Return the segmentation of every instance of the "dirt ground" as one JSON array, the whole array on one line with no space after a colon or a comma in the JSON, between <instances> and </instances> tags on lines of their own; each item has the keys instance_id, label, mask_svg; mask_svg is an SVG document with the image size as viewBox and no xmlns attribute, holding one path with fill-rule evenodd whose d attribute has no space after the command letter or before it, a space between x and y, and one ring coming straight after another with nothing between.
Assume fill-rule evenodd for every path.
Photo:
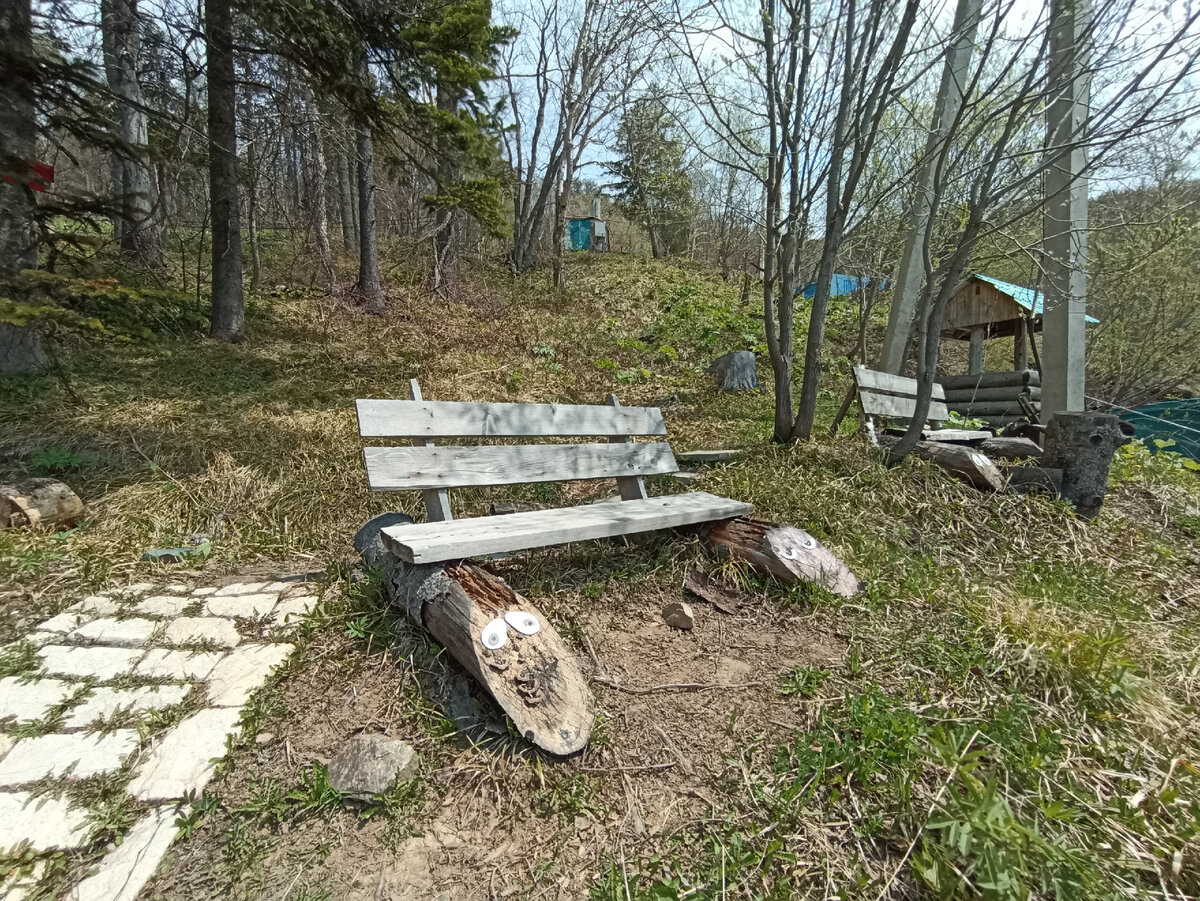
<instances>
[{"instance_id":1,"label":"dirt ground","mask_svg":"<svg viewBox=\"0 0 1200 901\"><path fill-rule=\"evenodd\" d=\"M664 603L683 598L676 572L638 580L592 598L579 590L561 592L541 603L573 648L591 643L596 658L581 649L579 662L593 679L597 718L590 746L570 759L556 759L505 733L499 711L485 699L476 709L477 728L462 731L447 717L470 685L459 669L437 657L427 658L422 635L399 621L400 639L382 651L372 638L351 636L336 612L313 629L292 667L262 701L263 720L208 791L220 804L187 838L177 842L161 875L144 891L143 898L197 899L214 897L384 899L584 898L614 869L651 876L658 860L688 852L691 830L724 818L723 787L749 777L740 762L753 747L775 748L811 720L822 699L797 700L780 695L781 680L797 666L838 669L847 641L799 609L760 594L739 592L737 609L726 613L692 596L696 627L688 633L669 628L660 617ZM284 790L301 784L312 765L327 763L349 737L360 732L389 734L413 743L423 758L419 797L396 813L365 818L349 807L270 822L255 810L271 779ZM330 587L326 609L338 611L337 588Z\"/></svg>"}]
</instances>

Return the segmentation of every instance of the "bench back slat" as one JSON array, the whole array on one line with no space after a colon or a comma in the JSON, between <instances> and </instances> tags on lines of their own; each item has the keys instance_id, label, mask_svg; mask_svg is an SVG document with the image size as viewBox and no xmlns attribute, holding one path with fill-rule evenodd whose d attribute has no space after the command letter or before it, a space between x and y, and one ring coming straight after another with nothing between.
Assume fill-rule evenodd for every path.
<instances>
[{"instance_id":1,"label":"bench back slat","mask_svg":"<svg viewBox=\"0 0 1200 901\"><path fill-rule=\"evenodd\" d=\"M868 369L860 365L855 367L855 377L859 388L865 391L876 391L890 394L915 397L917 393L918 383L916 379ZM944 386L936 381L932 387L932 400L945 400Z\"/></svg>"},{"instance_id":2,"label":"bench back slat","mask_svg":"<svg viewBox=\"0 0 1200 901\"><path fill-rule=\"evenodd\" d=\"M678 469L669 443L632 443L628 444L578 444L510 445L473 447L453 446L371 447L364 448L364 458L372 491L416 490L662 474L674 472Z\"/></svg>"},{"instance_id":3,"label":"bench back slat","mask_svg":"<svg viewBox=\"0 0 1200 901\"><path fill-rule=\"evenodd\" d=\"M857 365L854 371L862 413L868 416L882 416L902 418L911 418L915 413L918 384L916 379L871 370ZM950 418L943 387L936 383L932 387L931 401L927 419L936 423Z\"/></svg>"},{"instance_id":4,"label":"bench back slat","mask_svg":"<svg viewBox=\"0 0 1200 901\"><path fill-rule=\"evenodd\" d=\"M364 437L440 438L615 436L666 435L666 427L660 409L650 407L619 407L596 405L411 401L387 399L360 399L356 401L360 435Z\"/></svg>"}]
</instances>

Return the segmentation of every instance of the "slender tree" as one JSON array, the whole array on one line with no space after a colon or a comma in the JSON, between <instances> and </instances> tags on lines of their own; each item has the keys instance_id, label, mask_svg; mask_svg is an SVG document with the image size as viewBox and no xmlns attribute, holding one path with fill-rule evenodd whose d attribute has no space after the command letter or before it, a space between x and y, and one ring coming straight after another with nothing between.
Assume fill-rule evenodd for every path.
<instances>
[{"instance_id":1,"label":"slender tree","mask_svg":"<svg viewBox=\"0 0 1200 901\"><path fill-rule=\"evenodd\" d=\"M361 303L368 312L377 315L382 315L385 311L382 287L380 282L376 225L374 147L372 132L369 122L360 121L356 128L357 157L359 255L359 275L357 291Z\"/></svg>"},{"instance_id":2,"label":"slender tree","mask_svg":"<svg viewBox=\"0 0 1200 901\"><path fill-rule=\"evenodd\" d=\"M145 266L161 270L163 264L161 240L154 210L155 200L154 174L149 155L148 117L139 76L141 45L141 24L136 0L101 0L101 15L105 70L110 90L117 100L117 139L112 155L114 189L120 212L117 221L120 246L125 256Z\"/></svg>"},{"instance_id":3,"label":"slender tree","mask_svg":"<svg viewBox=\"0 0 1200 901\"><path fill-rule=\"evenodd\" d=\"M211 319L210 335L219 340L235 342L242 340L244 327L244 302L237 162L236 87L231 0L205 0L205 17L208 86L209 170L212 240Z\"/></svg>"}]
</instances>

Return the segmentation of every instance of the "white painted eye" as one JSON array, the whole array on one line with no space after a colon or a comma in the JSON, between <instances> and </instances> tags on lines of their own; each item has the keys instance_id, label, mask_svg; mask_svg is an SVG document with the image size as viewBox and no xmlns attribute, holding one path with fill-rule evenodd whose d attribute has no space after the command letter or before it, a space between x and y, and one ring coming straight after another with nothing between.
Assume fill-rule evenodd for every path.
<instances>
[{"instance_id":1,"label":"white painted eye","mask_svg":"<svg viewBox=\"0 0 1200 901\"><path fill-rule=\"evenodd\" d=\"M796 559L798 553L788 548L780 547L777 552L779 557L786 560L791 560Z\"/></svg>"},{"instance_id":2,"label":"white painted eye","mask_svg":"<svg viewBox=\"0 0 1200 901\"><path fill-rule=\"evenodd\" d=\"M817 546L817 542L815 538L811 536L806 536L803 542L803 547L807 550L814 550Z\"/></svg>"},{"instance_id":3,"label":"white painted eye","mask_svg":"<svg viewBox=\"0 0 1200 901\"><path fill-rule=\"evenodd\" d=\"M501 618L495 618L489 622L482 632L481 639L483 646L490 650L496 650L504 646L507 641L507 630L505 620Z\"/></svg>"},{"instance_id":4,"label":"white painted eye","mask_svg":"<svg viewBox=\"0 0 1200 901\"><path fill-rule=\"evenodd\" d=\"M528 636L533 635L540 631L540 624L535 616L527 612L521 611L508 611L504 616L504 621L515 630L521 634Z\"/></svg>"}]
</instances>

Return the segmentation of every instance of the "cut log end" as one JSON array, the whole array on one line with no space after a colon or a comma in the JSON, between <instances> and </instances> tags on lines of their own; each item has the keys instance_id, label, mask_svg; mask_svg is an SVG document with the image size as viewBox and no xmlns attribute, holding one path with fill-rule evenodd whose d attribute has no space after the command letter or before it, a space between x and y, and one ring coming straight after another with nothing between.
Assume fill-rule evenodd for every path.
<instances>
[{"instance_id":1,"label":"cut log end","mask_svg":"<svg viewBox=\"0 0 1200 901\"><path fill-rule=\"evenodd\" d=\"M749 563L752 567L787 584L803 581L813 583L830 592L846 598L854 597L861 589L860 581L845 564L808 532L794 527L739 517L714 524L708 531L707 542L713 549Z\"/></svg>"},{"instance_id":2,"label":"cut log end","mask_svg":"<svg viewBox=\"0 0 1200 901\"><path fill-rule=\"evenodd\" d=\"M86 514L85 506L78 496L65 484L50 478L33 478L14 484L0 485L0 528L45 527L68 528L78 523Z\"/></svg>"}]
</instances>

